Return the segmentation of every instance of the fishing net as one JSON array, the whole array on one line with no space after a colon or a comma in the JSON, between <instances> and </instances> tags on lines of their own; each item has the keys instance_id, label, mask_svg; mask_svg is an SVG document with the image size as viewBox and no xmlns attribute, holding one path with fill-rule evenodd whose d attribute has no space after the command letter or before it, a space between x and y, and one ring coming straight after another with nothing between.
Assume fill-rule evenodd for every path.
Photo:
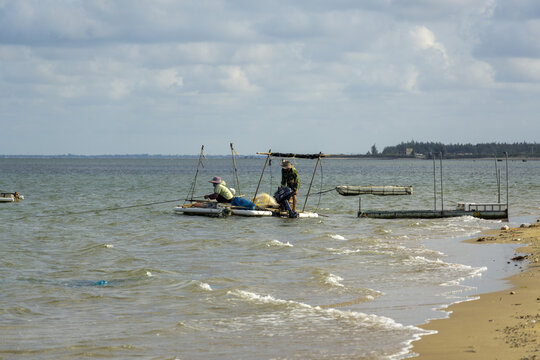
<instances>
[{"instance_id":1,"label":"fishing net","mask_svg":"<svg viewBox=\"0 0 540 360\"><path fill-rule=\"evenodd\" d=\"M255 205L258 207L266 208L273 207L278 207L278 204L274 198L270 195L266 193L262 193L257 195L254 201Z\"/></svg>"}]
</instances>

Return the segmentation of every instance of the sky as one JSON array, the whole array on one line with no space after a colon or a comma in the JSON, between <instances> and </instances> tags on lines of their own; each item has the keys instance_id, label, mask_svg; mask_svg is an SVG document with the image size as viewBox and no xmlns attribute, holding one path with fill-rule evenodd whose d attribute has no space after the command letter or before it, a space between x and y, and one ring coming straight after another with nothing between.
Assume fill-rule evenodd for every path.
<instances>
[{"instance_id":1,"label":"sky","mask_svg":"<svg viewBox=\"0 0 540 360\"><path fill-rule=\"evenodd\" d=\"M0 0L0 126L3 136L0 155L198 154L203 144L207 154L228 154L231 141L239 154L272 151L276 152L365 154L375 144L379 150L406 141L434 141L448 144L494 142L540 142L540 0L235 0L137 0Z\"/></svg>"}]
</instances>

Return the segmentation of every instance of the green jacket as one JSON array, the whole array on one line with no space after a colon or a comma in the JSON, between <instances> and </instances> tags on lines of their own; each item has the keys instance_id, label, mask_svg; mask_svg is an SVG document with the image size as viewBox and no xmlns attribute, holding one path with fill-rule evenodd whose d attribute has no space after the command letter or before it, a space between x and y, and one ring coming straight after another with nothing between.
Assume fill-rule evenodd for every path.
<instances>
[{"instance_id":1,"label":"green jacket","mask_svg":"<svg viewBox=\"0 0 540 360\"><path fill-rule=\"evenodd\" d=\"M227 188L226 183L223 179L220 184L214 184L214 193L217 194L217 197L221 196L228 201L230 201L233 197L233 195L229 189Z\"/></svg>"},{"instance_id":2,"label":"green jacket","mask_svg":"<svg viewBox=\"0 0 540 360\"><path fill-rule=\"evenodd\" d=\"M299 189L300 183L300 179L297 170L293 167L294 168L286 169L282 169L282 175L281 186L287 186L291 188L291 190L296 191Z\"/></svg>"}]
</instances>

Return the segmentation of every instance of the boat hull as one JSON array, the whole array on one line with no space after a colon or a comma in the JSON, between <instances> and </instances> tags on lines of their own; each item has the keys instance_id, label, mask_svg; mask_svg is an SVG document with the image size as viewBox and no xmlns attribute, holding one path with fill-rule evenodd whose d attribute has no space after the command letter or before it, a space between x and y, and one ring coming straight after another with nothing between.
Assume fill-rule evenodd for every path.
<instances>
[{"instance_id":1,"label":"boat hull","mask_svg":"<svg viewBox=\"0 0 540 360\"><path fill-rule=\"evenodd\" d=\"M225 208L208 208L190 207L186 207L178 206L173 209L174 212L179 214L204 216L217 217L225 216Z\"/></svg>"},{"instance_id":2,"label":"boat hull","mask_svg":"<svg viewBox=\"0 0 540 360\"><path fill-rule=\"evenodd\" d=\"M412 218L423 219L442 218L466 216L471 216L484 219L507 219L508 215L507 211L474 211L452 210L437 211L435 210L404 210L402 211L362 211L358 212L358 217L362 217L386 219Z\"/></svg>"},{"instance_id":3,"label":"boat hull","mask_svg":"<svg viewBox=\"0 0 540 360\"><path fill-rule=\"evenodd\" d=\"M231 211L231 215L244 216L271 216L273 215L272 211L264 210L248 210L232 209Z\"/></svg>"},{"instance_id":4,"label":"boat hull","mask_svg":"<svg viewBox=\"0 0 540 360\"><path fill-rule=\"evenodd\" d=\"M336 187L336 191L340 194L344 196L356 196L369 194L382 196L403 195L413 195L413 186L358 186L344 185Z\"/></svg>"}]
</instances>

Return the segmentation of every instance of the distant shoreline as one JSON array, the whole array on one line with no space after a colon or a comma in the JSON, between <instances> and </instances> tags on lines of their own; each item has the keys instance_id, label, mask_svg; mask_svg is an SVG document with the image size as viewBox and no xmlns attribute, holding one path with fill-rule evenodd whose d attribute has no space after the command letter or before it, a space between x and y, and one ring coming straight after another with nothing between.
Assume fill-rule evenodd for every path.
<instances>
[{"instance_id":1,"label":"distant shoreline","mask_svg":"<svg viewBox=\"0 0 540 360\"><path fill-rule=\"evenodd\" d=\"M125 154L103 155L77 155L73 154L55 155L0 155L0 158L9 159L189 159L198 158L200 155L166 155L158 154L154 155L148 154ZM433 160L430 158L419 158L412 156L394 155L396 156L380 155L365 155L331 154L327 154L325 159L355 159L378 160ZM460 156L450 155L442 158L446 160L493 160L493 156ZM530 161L539 161L540 157L532 157L514 156L509 155L509 160ZM264 158L264 155L237 155L238 158L250 159ZM206 158L218 159L225 158L230 158L231 155L205 155Z\"/></svg>"}]
</instances>

